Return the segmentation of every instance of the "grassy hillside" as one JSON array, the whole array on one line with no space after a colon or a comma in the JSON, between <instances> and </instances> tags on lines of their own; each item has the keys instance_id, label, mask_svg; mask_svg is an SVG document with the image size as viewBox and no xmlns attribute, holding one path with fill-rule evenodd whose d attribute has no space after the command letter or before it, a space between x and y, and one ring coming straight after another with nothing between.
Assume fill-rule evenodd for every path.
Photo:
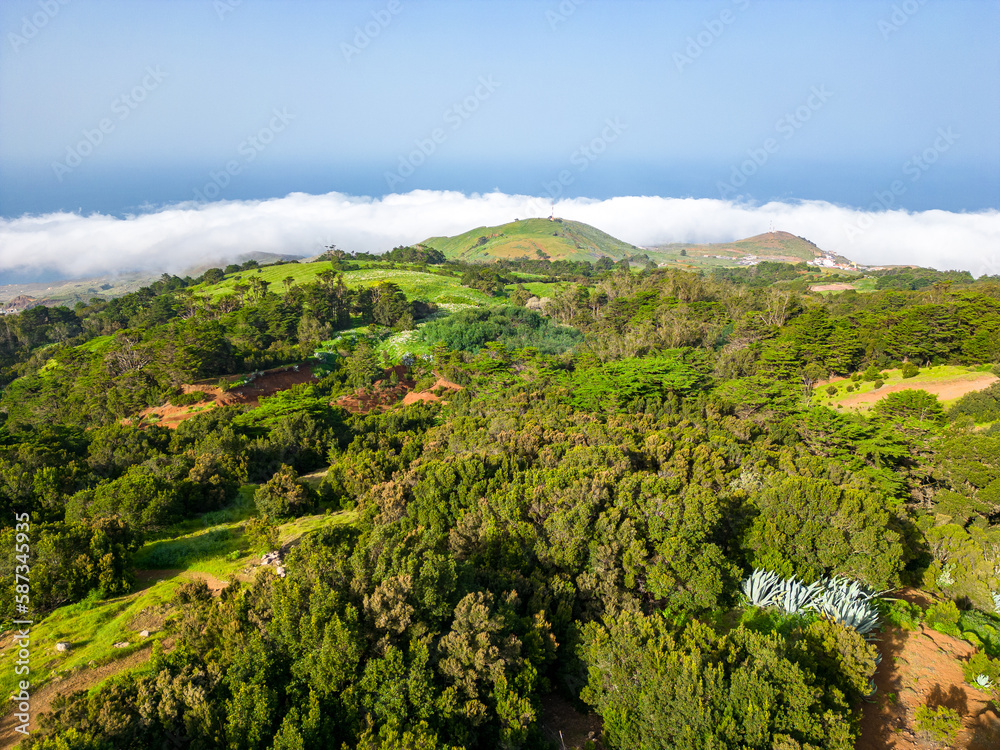
<instances>
[{"instance_id":1,"label":"grassy hillside","mask_svg":"<svg viewBox=\"0 0 1000 750\"><path fill-rule=\"evenodd\" d=\"M241 521L251 513L245 500L241 506L180 523L163 532L163 538L149 541L137 554L134 564L144 573L132 593L104 601L94 597L56 609L32 630L32 646L46 658L31 668L36 689L56 677L63 679L79 671L81 687L90 687L117 670L94 670L98 666L117 663L123 669L139 666L141 661L126 660L130 655L172 635L172 625L181 611L175 599L177 587L189 580L221 579L222 585L238 578L249 579L242 572L257 559L257 553L247 549ZM297 518L279 526L279 541L284 544L323 527L354 523L357 514L352 510ZM17 681L13 666L18 653L13 648L0 652L0 691L7 695L14 691ZM57 652L54 644L63 641L71 643L69 651ZM138 634L144 629L151 631L147 638ZM129 642L129 646L116 648L115 643ZM254 487L248 485L249 497Z\"/></svg>"},{"instance_id":2,"label":"grassy hillside","mask_svg":"<svg viewBox=\"0 0 1000 750\"><path fill-rule=\"evenodd\" d=\"M651 256L694 266L714 265L719 266L735 266L739 259L751 256L759 260L781 261L794 263L813 260L828 254L809 240L783 231L765 233L733 242L701 244L687 243L672 243L646 249Z\"/></svg>"},{"instance_id":3,"label":"grassy hillside","mask_svg":"<svg viewBox=\"0 0 1000 750\"><path fill-rule=\"evenodd\" d=\"M495 227L479 227L454 237L432 237L419 244L441 251L449 258L467 261L526 258L535 259L547 257L552 260L595 260L602 257L609 257L617 260L642 252L639 248L617 239L589 225L574 221L556 218L518 220Z\"/></svg>"},{"instance_id":4,"label":"grassy hillside","mask_svg":"<svg viewBox=\"0 0 1000 750\"><path fill-rule=\"evenodd\" d=\"M7 303L20 297L27 297L42 304L72 306L78 302L88 302L94 297L110 299L126 295L150 284L160 278L164 271L131 272L98 276L79 279L55 280L48 282L36 282L0 283L0 304ZM219 259L213 261L206 261L179 273L179 275L197 277L210 267L223 267L233 260ZM238 261L254 259L261 263L270 263L280 259L290 259L294 256L273 253L253 252L239 256Z\"/></svg>"},{"instance_id":5,"label":"grassy hillside","mask_svg":"<svg viewBox=\"0 0 1000 750\"><path fill-rule=\"evenodd\" d=\"M482 292L462 286L459 278L424 272L381 267L373 265L342 273L347 287L369 286L385 281L396 283L409 298L448 304L487 304L491 299ZM286 290L284 279L291 278L293 283L300 284L313 281L320 272L330 269L330 263L325 262L293 263L259 269L249 269L229 276L219 284L196 287L194 293L209 296L214 300L231 293L236 282L246 282L254 275L271 284L269 290L282 295Z\"/></svg>"}]
</instances>

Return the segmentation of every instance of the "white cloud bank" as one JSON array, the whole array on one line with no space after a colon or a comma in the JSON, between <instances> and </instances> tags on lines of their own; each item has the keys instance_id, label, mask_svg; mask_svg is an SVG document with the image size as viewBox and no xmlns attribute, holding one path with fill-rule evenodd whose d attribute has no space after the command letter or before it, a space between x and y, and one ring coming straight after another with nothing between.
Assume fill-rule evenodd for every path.
<instances>
[{"instance_id":1,"label":"white cloud bank","mask_svg":"<svg viewBox=\"0 0 1000 750\"><path fill-rule=\"evenodd\" d=\"M291 194L283 198L260 201L226 201L199 205L188 203L125 218L96 214L57 213L0 220L0 272L53 270L72 278L118 271L147 270L176 272L254 251L307 255L317 254L331 242L346 250L381 252L400 244L412 244L432 236L457 234L478 226L500 224L514 219L549 215L550 199L499 193L480 194L420 190L376 199L333 193L323 195ZM975 275L1000 274L1000 212L995 210L973 213L888 211L872 213L819 201L791 203L774 202L754 206L713 199L682 199L641 196L602 200L568 199L555 202L556 215L585 222L640 247L669 242L728 242L768 231L769 225L809 239L820 247L865 264L910 264L971 271Z\"/></svg>"}]
</instances>

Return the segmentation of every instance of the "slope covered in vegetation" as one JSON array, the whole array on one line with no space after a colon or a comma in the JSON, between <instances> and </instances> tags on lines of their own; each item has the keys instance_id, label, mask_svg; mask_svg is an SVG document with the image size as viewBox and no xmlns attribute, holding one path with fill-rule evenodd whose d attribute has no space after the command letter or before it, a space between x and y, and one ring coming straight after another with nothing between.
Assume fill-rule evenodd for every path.
<instances>
[{"instance_id":1,"label":"slope covered in vegetation","mask_svg":"<svg viewBox=\"0 0 1000 750\"><path fill-rule=\"evenodd\" d=\"M218 597L186 588L170 614L171 651L156 650L147 666L57 703L24 746L35 749L153 747L170 738L178 747L281 748L548 748L542 700L554 693L600 716L607 748L852 748L880 666L871 638L890 623L923 619L975 644L967 678L1000 681L1000 428L994 388L945 408L920 388L892 393L864 415L826 406L817 397L831 377L872 384L882 372L947 365L988 369L1000 361L1000 284L996 279L825 297L733 278L539 259L482 268L401 252L393 266L367 258L338 257L317 275L296 278L294 265L208 272L203 280L168 279L118 302L16 316L7 325L0 477L4 544L14 549L14 512L31 516L32 603L39 623L68 607L134 595L135 568L174 568L210 559L216 574L243 566L251 550L277 549L291 519L304 519L298 543L283 550L282 571L233 578ZM314 371L309 381L249 404L222 405L167 428L132 423L142 409L177 395L179 385L294 364ZM405 270L482 294L483 305L454 311L430 295L418 300L382 276L355 288L344 279L352 264L387 273ZM877 595L906 584L933 593L943 604L924 613ZM447 381L447 398L385 408L406 381L422 392ZM281 289L253 281L275 270L292 278ZM553 290L540 301L520 285L530 279ZM2 558L3 587L14 586L15 562ZM760 597L752 582L765 579L782 588ZM13 601L4 598L2 617L14 619ZM337 402L381 406L345 410ZM193 531L199 542L170 541Z\"/></svg>"},{"instance_id":2,"label":"slope covered in vegetation","mask_svg":"<svg viewBox=\"0 0 1000 750\"><path fill-rule=\"evenodd\" d=\"M584 223L558 218L548 219L539 218L518 220L494 227L479 227L452 237L433 237L423 241L421 246L438 250L451 259L466 261L505 259L537 259L591 261L604 257L619 260L642 253L639 249Z\"/></svg>"}]
</instances>

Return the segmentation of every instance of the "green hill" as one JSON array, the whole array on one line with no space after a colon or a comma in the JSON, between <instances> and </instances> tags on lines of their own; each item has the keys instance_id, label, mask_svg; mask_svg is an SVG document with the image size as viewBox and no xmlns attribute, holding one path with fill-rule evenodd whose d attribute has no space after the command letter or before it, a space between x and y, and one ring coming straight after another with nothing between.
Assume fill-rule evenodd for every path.
<instances>
[{"instance_id":1,"label":"green hill","mask_svg":"<svg viewBox=\"0 0 1000 750\"><path fill-rule=\"evenodd\" d=\"M595 260L604 256L617 260L642 252L639 248L615 238L587 224L559 218L549 219L538 218L515 221L495 227L479 227L453 237L432 237L419 244L441 251L450 259L469 261L496 259L545 258L553 260Z\"/></svg>"},{"instance_id":2,"label":"green hill","mask_svg":"<svg viewBox=\"0 0 1000 750\"><path fill-rule=\"evenodd\" d=\"M761 260L797 263L824 257L839 263L850 264L849 260L823 250L807 239L782 231L774 231L731 242L702 244L690 243L674 243L645 248L651 256L672 259L687 258L686 262L695 265L736 265L738 260L746 258Z\"/></svg>"}]
</instances>

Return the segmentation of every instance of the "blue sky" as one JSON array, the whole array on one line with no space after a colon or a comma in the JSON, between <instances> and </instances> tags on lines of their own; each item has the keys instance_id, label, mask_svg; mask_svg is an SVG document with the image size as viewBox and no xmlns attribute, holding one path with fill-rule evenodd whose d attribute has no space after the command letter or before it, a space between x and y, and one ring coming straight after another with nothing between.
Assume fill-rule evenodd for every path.
<instances>
[{"instance_id":1,"label":"blue sky","mask_svg":"<svg viewBox=\"0 0 1000 750\"><path fill-rule=\"evenodd\" d=\"M1000 208L1000 4L991 0L679 1L570 0L311 2L292 0L3 0L0 14L0 218L64 211L122 216L186 202L263 200L298 193L373 197L423 190L538 196L544 201L638 195L751 203L817 201L866 210L977 212Z\"/></svg>"}]
</instances>

